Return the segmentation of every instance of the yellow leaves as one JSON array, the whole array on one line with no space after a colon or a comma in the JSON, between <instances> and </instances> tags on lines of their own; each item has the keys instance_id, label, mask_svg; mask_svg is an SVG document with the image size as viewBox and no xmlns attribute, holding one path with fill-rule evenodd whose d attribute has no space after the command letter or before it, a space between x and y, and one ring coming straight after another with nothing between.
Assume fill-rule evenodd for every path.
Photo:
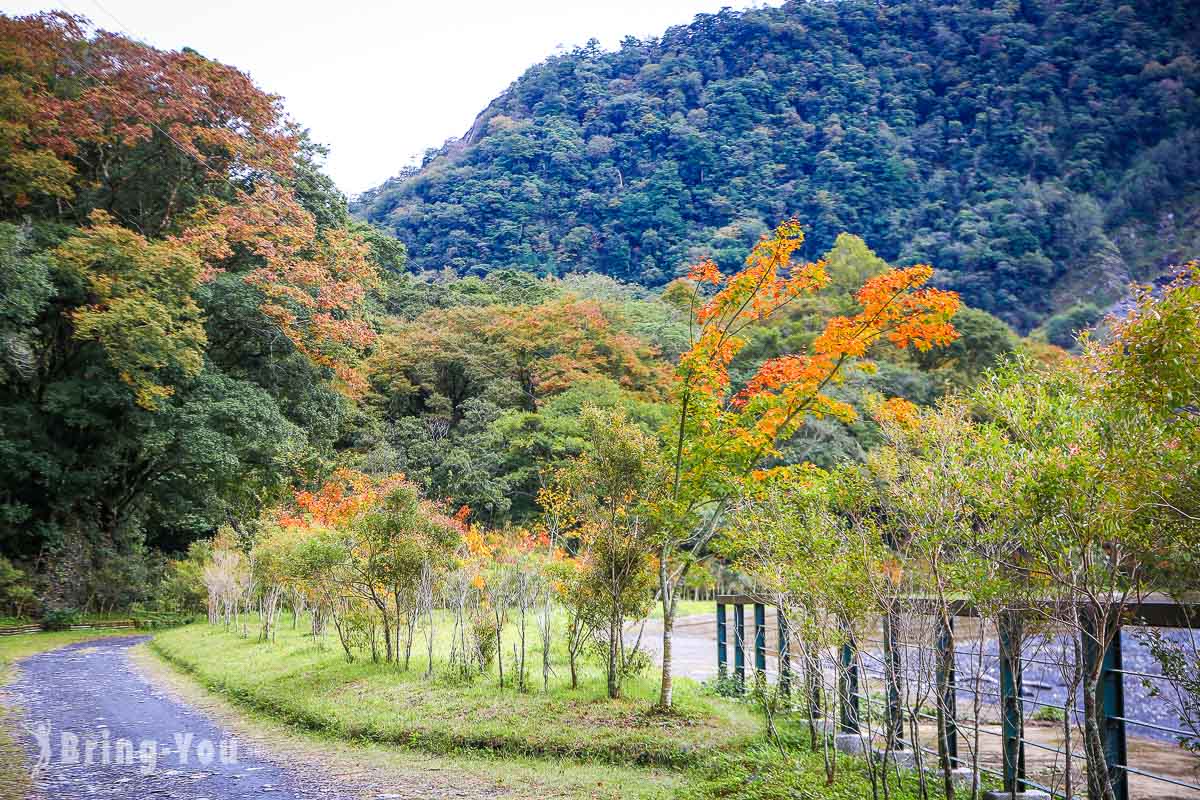
<instances>
[{"instance_id":1,"label":"yellow leaves","mask_svg":"<svg viewBox=\"0 0 1200 800\"><path fill-rule=\"evenodd\" d=\"M189 250L176 243L151 241L114 223L107 214L97 211L90 216L91 226L75 234L53 252L58 267L79 281L87 295L87 304L70 312L73 339L98 343L121 380L133 389L137 404L154 411L162 400L173 394L171 370L186 378L199 373L203 366L203 351L207 341L200 310L191 294L198 282L200 262Z\"/></svg>"},{"instance_id":2,"label":"yellow leaves","mask_svg":"<svg viewBox=\"0 0 1200 800\"><path fill-rule=\"evenodd\" d=\"M903 428L914 428L920 425L920 419L918 407L913 403L903 398L894 397L877 404L872 408L872 417L882 425L893 424Z\"/></svg>"}]
</instances>

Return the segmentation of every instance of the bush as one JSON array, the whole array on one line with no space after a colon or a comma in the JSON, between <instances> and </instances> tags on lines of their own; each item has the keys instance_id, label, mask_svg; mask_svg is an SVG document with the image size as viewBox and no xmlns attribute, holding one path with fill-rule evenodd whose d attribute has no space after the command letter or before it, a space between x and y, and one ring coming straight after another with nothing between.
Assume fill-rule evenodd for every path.
<instances>
[{"instance_id":1,"label":"bush","mask_svg":"<svg viewBox=\"0 0 1200 800\"><path fill-rule=\"evenodd\" d=\"M203 619L204 615L186 611L164 610L149 609L139 604L134 604L130 611L130 616L137 628L149 630L170 628L190 624Z\"/></svg>"},{"instance_id":2,"label":"bush","mask_svg":"<svg viewBox=\"0 0 1200 800\"><path fill-rule=\"evenodd\" d=\"M1074 348L1079 333L1095 325L1103 317L1103 312L1095 305L1088 303L1077 303L1065 311L1051 317L1044 325L1047 342L1066 349Z\"/></svg>"},{"instance_id":3,"label":"bush","mask_svg":"<svg viewBox=\"0 0 1200 800\"><path fill-rule=\"evenodd\" d=\"M48 612L43 618L42 623L43 628L48 631L56 631L69 630L72 626L80 623L81 617L80 612L75 609L61 609Z\"/></svg>"},{"instance_id":4,"label":"bush","mask_svg":"<svg viewBox=\"0 0 1200 800\"><path fill-rule=\"evenodd\" d=\"M17 568L6 558L0 555L0 612L8 616L22 618L32 613L36 605L36 599L34 591L25 572Z\"/></svg>"},{"instance_id":5,"label":"bush","mask_svg":"<svg viewBox=\"0 0 1200 800\"><path fill-rule=\"evenodd\" d=\"M212 556L212 540L202 540L191 543L186 558L169 560L162 577L153 593L153 600L156 607L164 611L176 612L180 614L205 612L207 605L207 591L202 579L204 565Z\"/></svg>"},{"instance_id":6,"label":"bush","mask_svg":"<svg viewBox=\"0 0 1200 800\"><path fill-rule=\"evenodd\" d=\"M1061 709L1051 706L1041 706L1033 713L1031 718L1036 721L1047 722L1057 722L1062 723L1065 719L1065 712Z\"/></svg>"}]
</instances>

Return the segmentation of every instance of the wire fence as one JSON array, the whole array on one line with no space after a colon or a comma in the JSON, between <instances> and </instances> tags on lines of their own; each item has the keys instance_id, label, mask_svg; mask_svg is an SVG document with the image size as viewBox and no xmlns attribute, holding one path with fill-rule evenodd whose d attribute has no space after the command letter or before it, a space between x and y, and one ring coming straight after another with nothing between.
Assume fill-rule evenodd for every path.
<instances>
[{"instance_id":1,"label":"wire fence","mask_svg":"<svg viewBox=\"0 0 1200 800\"><path fill-rule=\"evenodd\" d=\"M1200 797L1199 761L1179 744L1197 741L1199 731L1189 729L1195 720L1154 718L1162 712L1161 695L1180 686L1151 666L1125 667L1123 650L1131 647L1136 658L1148 657L1127 632L1140 627L1177 628L1190 637L1198 606L1158 599L1151 613L1126 615L1106 648L1082 647L1062 631L1025 632L1020 615L1009 614L994 622L994 635L988 635L983 617L967 604L957 604L948 633L921 611L881 616L878 636L846 637L846 645L796 660L788 620L769 604L748 595L718 595L716 627L718 674L744 688L755 675L775 682L789 699L797 687L816 685L798 680L805 670L819 670L822 689L832 676L837 686L836 732L859 737L868 747L934 756L955 768L968 768L1001 783L1007 792L1037 789L1057 798L1092 797L1098 789L1088 783L1089 763L1096 774L1102 757L1115 800L1137 797ZM1080 676L1098 665L1099 681L1095 695L1101 754L1087 746ZM952 621L962 616L976 620L975 634L955 640ZM821 705L792 698L792 704L817 712ZM1140 737L1134 751L1145 763L1130 756L1130 735ZM1133 692L1136 713L1126 711L1126 694ZM711 623L691 623L689 627L711 629ZM1175 758L1164 767L1164 753Z\"/></svg>"}]
</instances>

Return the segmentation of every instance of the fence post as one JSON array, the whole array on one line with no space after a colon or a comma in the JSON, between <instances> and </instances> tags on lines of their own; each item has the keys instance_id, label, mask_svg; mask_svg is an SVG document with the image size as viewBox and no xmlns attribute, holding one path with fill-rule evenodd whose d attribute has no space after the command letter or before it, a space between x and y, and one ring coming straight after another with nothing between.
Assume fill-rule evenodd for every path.
<instances>
[{"instance_id":1,"label":"fence post","mask_svg":"<svg viewBox=\"0 0 1200 800\"><path fill-rule=\"evenodd\" d=\"M950 764L954 766L958 764L958 748L956 698L956 667L953 643L954 618L950 616L948 626L944 620L939 621L939 635L937 641L937 663L936 674L937 690L943 716L945 720L945 742L938 742L939 754L944 745Z\"/></svg>"},{"instance_id":2,"label":"fence post","mask_svg":"<svg viewBox=\"0 0 1200 800\"><path fill-rule=\"evenodd\" d=\"M765 683L766 675L765 617L765 605L761 603L754 603L754 624L755 628L754 651L754 656L756 679Z\"/></svg>"},{"instance_id":3,"label":"fence post","mask_svg":"<svg viewBox=\"0 0 1200 800\"><path fill-rule=\"evenodd\" d=\"M777 606L778 649L780 656L780 668L779 687L782 694L785 698L790 698L791 694L790 634L787 618L781 607Z\"/></svg>"},{"instance_id":4,"label":"fence post","mask_svg":"<svg viewBox=\"0 0 1200 800\"><path fill-rule=\"evenodd\" d=\"M727 677L728 665L727 634L725 604L717 602L716 609L717 659L719 681L723 681Z\"/></svg>"},{"instance_id":5,"label":"fence post","mask_svg":"<svg viewBox=\"0 0 1200 800\"><path fill-rule=\"evenodd\" d=\"M1109 645L1103 653L1097 701L1101 716L1100 724L1105 759L1110 781L1116 800L1129 800L1128 776L1124 767L1127 763L1127 752L1123 676L1122 672L1121 631L1119 626ZM1095 633L1095 627L1085 615L1084 654L1088 664L1095 664L1099 648Z\"/></svg>"},{"instance_id":6,"label":"fence post","mask_svg":"<svg viewBox=\"0 0 1200 800\"><path fill-rule=\"evenodd\" d=\"M1024 785L1025 769L1023 730L1022 680L1020 650L1022 632L1020 619L1015 613L1005 612L999 620L999 653L1001 708L1003 745L1003 789L1009 792L1021 791Z\"/></svg>"},{"instance_id":7,"label":"fence post","mask_svg":"<svg viewBox=\"0 0 1200 800\"><path fill-rule=\"evenodd\" d=\"M840 726L841 732L854 734L859 732L859 698L858 673L854 649L854 641L847 627L847 641L841 648L841 673L839 677L840 703Z\"/></svg>"},{"instance_id":8,"label":"fence post","mask_svg":"<svg viewBox=\"0 0 1200 800\"><path fill-rule=\"evenodd\" d=\"M738 691L743 693L745 686L745 606L741 603L735 603L734 608L735 638L735 675Z\"/></svg>"},{"instance_id":9,"label":"fence post","mask_svg":"<svg viewBox=\"0 0 1200 800\"><path fill-rule=\"evenodd\" d=\"M893 609L888 608L883 617L885 660L885 677L888 695L887 708L888 722L886 735L891 749L903 749L904 727L903 712L901 702L901 691L902 659L899 647L897 627L897 615Z\"/></svg>"}]
</instances>

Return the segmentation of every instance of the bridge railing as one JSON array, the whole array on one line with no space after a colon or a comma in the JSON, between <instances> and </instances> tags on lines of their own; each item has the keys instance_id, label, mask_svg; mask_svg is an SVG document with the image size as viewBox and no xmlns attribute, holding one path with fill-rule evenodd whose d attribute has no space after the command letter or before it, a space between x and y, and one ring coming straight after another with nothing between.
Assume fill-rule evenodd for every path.
<instances>
[{"instance_id":1,"label":"bridge railing","mask_svg":"<svg viewBox=\"0 0 1200 800\"><path fill-rule=\"evenodd\" d=\"M847 734L860 734L865 719L870 721L878 703L886 727L866 733L888 735L895 746L938 756L938 751L904 739L906 713L934 722L937 717L921 710L907 712L899 699L900 683L911 669L905 651L915 648L933 651L932 663L950 666L929 677L947 724L943 745L952 766L971 766L960 754L960 735L963 731L1001 738L1001 769L993 770L976 763L979 772L999 780L1007 791L1042 790L1053 797L1066 798L1061 788L1043 785L1026 774L1027 747L1064 758L1068 772L1074 759L1086 762L1087 756L1026 737L1027 707L1048 708L1077 719L1084 713L1070 693L1062 705L1027 697L1023 678L1026 665L1050 663L1023 652L1025 619L1039 609L1003 614L997 623L998 692L957 681L953 630L955 618L980 618L980 612L968 601L955 601L950 608L951 630L938 632L932 647L899 638L895 619L881 613L882 638L857 641L850 635L837 654L837 731ZM1129 717L1125 705L1125 676L1147 681L1170 682L1165 675L1124 668L1121 630L1142 627L1191 629L1200 617L1200 603L1183 603L1155 595L1125 609L1117 631L1101 653L1096 645L1083 648L1084 667L1101 660L1097 701L1105 761L1116 800L1130 800L1130 774L1163 787L1190 790L1200 797L1200 781L1162 774L1130 763L1129 728L1150 730L1182 740L1196 738L1196 732ZM749 678L768 680L768 655L776 657L775 677L780 693L790 699L796 672L791 653L792 638L786 616L765 599L748 594L725 594L716 596L717 673L744 691ZM985 729L978 720L962 721L956 709L959 694L989 696L1000 708L1000 731ZM883 679L888 693L885 701L874 701L860 690L863 670ZM935 615L934 600L905 597L906 612ZM768 646L767 608L774 608L776 640ZM752 611L752 630L747 628L747 608ZM879 655L863 645L876 645Z\"/></svg>"}]
</instances>

